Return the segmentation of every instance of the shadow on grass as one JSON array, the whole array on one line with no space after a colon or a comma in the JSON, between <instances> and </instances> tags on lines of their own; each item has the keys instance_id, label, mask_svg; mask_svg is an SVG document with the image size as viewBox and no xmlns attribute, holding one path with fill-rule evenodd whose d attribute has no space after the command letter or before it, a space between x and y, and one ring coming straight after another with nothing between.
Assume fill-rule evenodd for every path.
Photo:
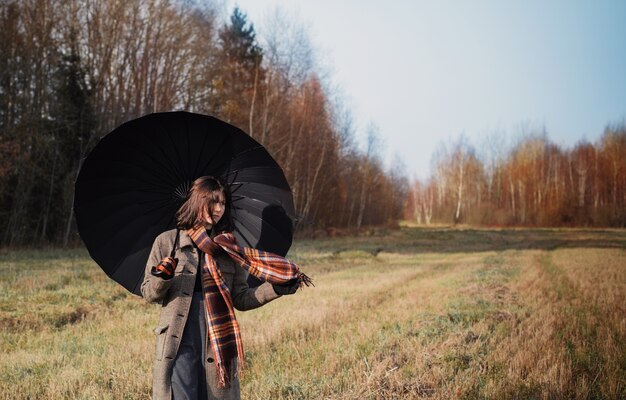
<instances>
[{"instance_id":1,"label":"shadow on grass","mask_svg":"<svg viewBox=\"0 0 626 400\"><path fill-rule=\"evenodd\" d=\"M609 248L626 249L626 230L570 229L549 229L541 228L533 229L439 228L404 227L396 230L391 229L378 231L371 235L336 237L302 241L295 244L299 250L312 250L332 252L336 254L347 251L359 250L375 255L381 252L388 252L405 254L420 253L460 253L494 251L538 249L548 251L565 248Z\"/></svg>"},{"instance_id":2,"label":"shadow on grass","mask_svg":"<svg viewBox=\"0 0 626 400\"><path fill-rule=\"evenodd\" d=\"M626 249L626 229L598 229L570 228L564 229L532 228L449 228L403 227L398 229L378 228L357 236L328 237L317 239L295 239L291 251L296 253L301 251L340 254L346 252L363 252L366 257L370 255L376 256L380 252L407 254L434 253L460 253L494 251L538 249L543 250L554 250L562 248L609 248ZM74 248L64 249L47 248L43 249L0 249L0 262L28 259L34 261L56 259L89 259L89 254L84 247L79 246Z\"/></svg>"}]
</instances>

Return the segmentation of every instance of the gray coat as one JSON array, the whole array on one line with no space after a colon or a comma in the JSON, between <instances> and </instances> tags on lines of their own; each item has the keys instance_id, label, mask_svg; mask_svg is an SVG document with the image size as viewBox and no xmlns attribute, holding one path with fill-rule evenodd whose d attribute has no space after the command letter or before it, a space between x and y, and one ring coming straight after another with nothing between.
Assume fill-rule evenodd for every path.
<instances>
[{"instance_id":1,"label":"gray coat","mask_svg":"<svg viewBox=\"0 0 626 400\"><path fill-rule=\"evenodd\" d=\"M151 274L150 269L169 255L175 240L176 229L162 233L156 238L146 266L144 280L141 287L142 296L149 302L162 305L159 322L155 330L156 338L156 358L153 379L153 400L171 400L171 374L173 362L177 354L190 307L198 269L204 262L193 245L192 239L183 231L181 232L175 255L178 260L175 276L169 280L164 280ZM236 309L242 311L256 308L278 297L269 283L265 283L256 288L249 288L247 284L248 273L223 252L217 259L217 263L224 280L230 291ZM215 365L204 360L207 374L214 373ZM207 375L208 386L216 381ZM210 344L205 353L211 354Z\"/></svg>"}]
</instances>

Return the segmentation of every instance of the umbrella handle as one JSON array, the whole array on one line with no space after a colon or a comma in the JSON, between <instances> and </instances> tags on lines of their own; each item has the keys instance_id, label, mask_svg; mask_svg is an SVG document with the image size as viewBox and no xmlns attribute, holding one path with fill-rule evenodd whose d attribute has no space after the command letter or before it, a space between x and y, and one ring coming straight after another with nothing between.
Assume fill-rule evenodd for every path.
<instances>
[{"instance_id":1,"label":"umbrella handle","mask_svg":"<svg viewBox=\"0 0 626 400\"><path fill-rule=\"evenodd\" d=\"M174 243L170 254L170 257L174 258L176 247L179 241L180 231L181 230L177 228L177 230Z\"/></svg>"}]
</instances>

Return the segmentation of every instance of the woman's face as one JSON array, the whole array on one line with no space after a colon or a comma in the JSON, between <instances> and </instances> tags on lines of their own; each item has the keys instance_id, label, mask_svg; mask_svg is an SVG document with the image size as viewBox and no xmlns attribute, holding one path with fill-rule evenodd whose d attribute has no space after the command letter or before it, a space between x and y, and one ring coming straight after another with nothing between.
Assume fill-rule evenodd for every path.
<instances>
[{"instance_id":1,"label":"woman's face","mask_svg":"<svg viewBox=\"0 0 626 400\"><path fill-rule=\"evenodd\" d=\"M200 221L205 227L210 226L217 224L224 214L225 210L225 195L221 192L217 192L217 201L213 202L213 204L207 204L203 209L200 217Z\"/></svg>"}]
</instances>

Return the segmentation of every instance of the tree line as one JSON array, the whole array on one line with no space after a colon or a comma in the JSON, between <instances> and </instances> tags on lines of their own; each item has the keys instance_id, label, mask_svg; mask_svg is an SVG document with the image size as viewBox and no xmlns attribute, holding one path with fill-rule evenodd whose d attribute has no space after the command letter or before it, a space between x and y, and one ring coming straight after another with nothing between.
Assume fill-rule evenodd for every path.
<instances>
[{"instance_id":1,"label":"tree line","mask_svg":"<svg viewBox=\"0 0 626 400\"><path fill-rule=\"evenodd\" d=\"M315 66L315 55L303 29L277 12L262 45L257 38L253 24L237 8L227 20L221 19L215 5L208 1L144 0L108 1L73 0L0 0L0 245L10 246L72 243L78 240L73 214L73 186L83 159L102 136L126 121L153 112L181 110L213 115L241 128L265 146L283 168L294 194L299 230L381 224L401 218L408 189L407 179L397 172L386 171L375 149L359 150L350 113L333 96Z\"/></svg>"},{"instance_id":2,"label":"tree line","mask_svg":"<svg viewBox=\"0 0 626 400\"><path fill-rule=\"evenodd\" d=\"M517 225L528 226L589 226L626 227L626 123L607 127L595 144L582 140L571 149L563 149L549 140L545 130L525 135L507 152L501 138L495 134L479 153L463 136L450 146L442 145L433 157L433 173L429 179L412 181L407 202L406 217L419 223L460 223L505 226Z\"/></svg>"}]
</instances>

